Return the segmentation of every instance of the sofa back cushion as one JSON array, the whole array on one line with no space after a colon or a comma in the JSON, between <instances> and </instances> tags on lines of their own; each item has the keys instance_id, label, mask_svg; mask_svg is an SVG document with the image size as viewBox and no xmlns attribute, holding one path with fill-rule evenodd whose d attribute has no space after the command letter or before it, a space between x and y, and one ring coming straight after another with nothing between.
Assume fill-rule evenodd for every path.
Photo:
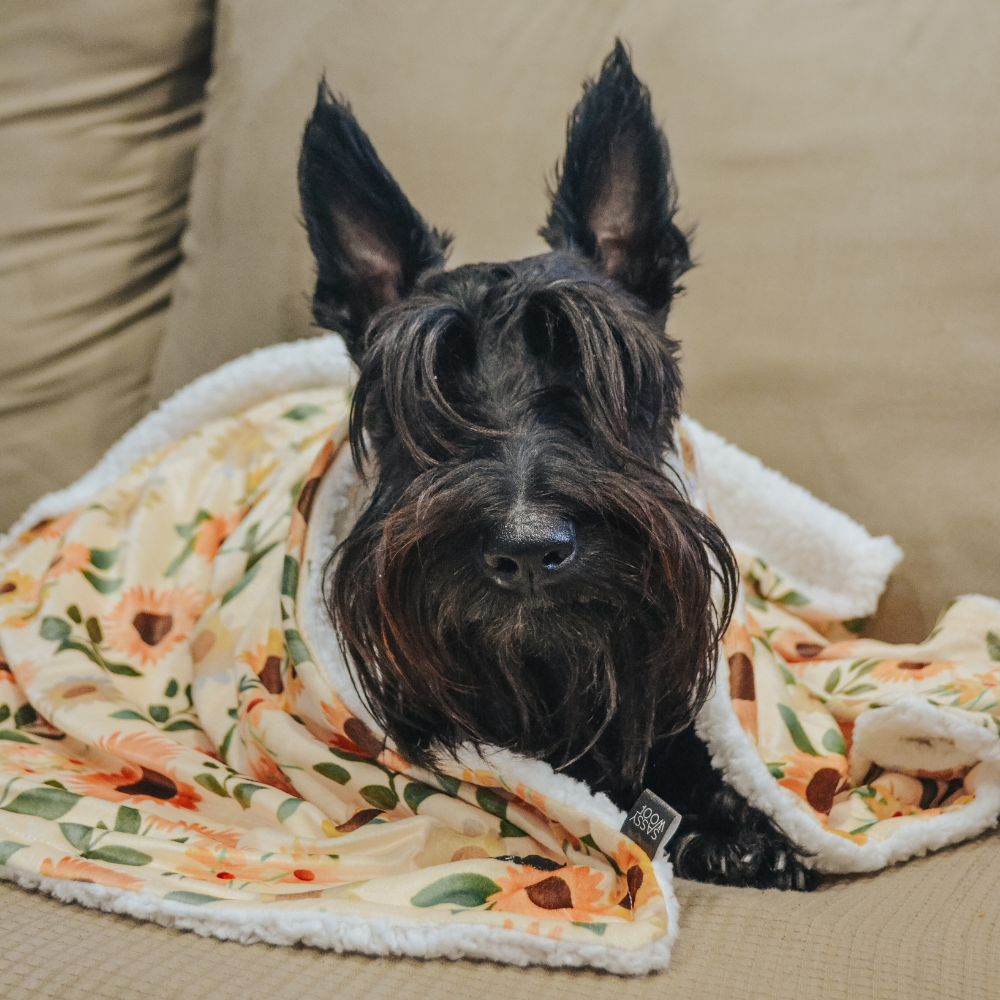
<instances>
[{"instance_id":1,"label":"sofa back cushion","mask_svg":"<svg viewBox=\"0 0 1000 1000\"><path fill-rule=\"evenodd\" d=\"M158 396L251 347L309 335L313 270L297 204L295 176L299 140L321 74L349 100L387 165L428 221L457 233L452 263L526 255L545 249L535 232L546 212L545 179L562 151L566 115L618 35L629 41L672 145L685 224L697 223L694 269L669 325L683 343L688 412L878 533L891 532L909 554L885 598L878 632L889 639L922 638L949 596L977 590L1000 596L1000 149L1000 6L992 0L889 4L876 0L637 0L621 4L575 0L506 0L502 3L299 0L294 6L258 0L220 0L214 87L196 178L187 256L153 386Z\"/></svg>"},{"instance_id":2,"label":"sofa back cushion","mask_svg":"<svg viewBox=\"0 0 1000 1000\"><path fill-rule=\"evenodd\" d=\"M201 0L5 0L0 37L0 438L0 531L4 530L34 499L77 478L146 411L151 363L164 333L166 309L177 263L210 50L211 3Z\"/></svg>"}]
</instances>

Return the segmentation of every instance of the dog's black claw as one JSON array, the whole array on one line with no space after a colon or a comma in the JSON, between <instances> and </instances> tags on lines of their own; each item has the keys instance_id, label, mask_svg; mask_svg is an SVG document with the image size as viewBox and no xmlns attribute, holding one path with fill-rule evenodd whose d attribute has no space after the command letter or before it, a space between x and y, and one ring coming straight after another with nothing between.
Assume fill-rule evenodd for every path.
<instances>
[{"instance_id":1,"label":"dog's black claw","mask_svg":"<svg viewBox=\"0 0 1000 1000\"><path fill-rule=\"evenodd\" d=\"M669 850L678 877L711 883L750 888L810 891L818 887L821 880L820 875L805 864L801 852L785 838L783 844L772 842L751 847L741 844L739 840L723 834L711 832L687 832Z\"/></svg>"}]
</instances>

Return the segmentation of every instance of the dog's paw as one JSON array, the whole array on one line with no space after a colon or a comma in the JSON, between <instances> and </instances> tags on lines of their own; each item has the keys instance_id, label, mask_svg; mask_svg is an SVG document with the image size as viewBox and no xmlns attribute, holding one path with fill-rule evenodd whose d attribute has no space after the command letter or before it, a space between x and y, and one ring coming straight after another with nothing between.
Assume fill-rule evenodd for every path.
<instances>
[{"instance_id":1,"label":"dog's paw","mask_svg":"<svg viewBox=\"0 0 1000 1000\"><path fill-rule=\"evenodd\" d=\"M670 854L677 877L718 884L763 889L774 888L784 890L811 891L819 886L820 875L805 864L802 854L789 841L747 845L723 833L690 831L682 834L671 847Z\"/></svg>"},{"instance_id":2,"label":"dog's paw","mask_svg":"<svg viewBox=\"0 0 1000 1000\"><path fill-rule=\"evenodd\" d=\"M818 888L820 875L808 866L809 854L793 842L771 818L751 804L728 785L720 785L700 814L686 816L670 849L675 870L680 877L719 884L753 888L807 891Z\"/></svg>"}]
</instances>

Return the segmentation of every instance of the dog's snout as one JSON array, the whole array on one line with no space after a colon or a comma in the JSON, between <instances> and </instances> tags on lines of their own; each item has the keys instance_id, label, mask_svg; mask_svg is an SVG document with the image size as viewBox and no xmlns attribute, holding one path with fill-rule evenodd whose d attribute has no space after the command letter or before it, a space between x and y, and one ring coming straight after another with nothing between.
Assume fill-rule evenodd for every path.
<instances>
[{"instance_id":1,"label":"dog's snout","mask_svg":"<svg viewBox=\"0 0 1000 1000\"><path fill-rule=\"evenodd\" d=\"M488 534L483 541L482 558L488 575L498 584L506 589L527 593L554 582L573 560L577 552L576 530L574 524L566 518L527 510L519 506L497 529Z\"/></svg>"}]
</instances>

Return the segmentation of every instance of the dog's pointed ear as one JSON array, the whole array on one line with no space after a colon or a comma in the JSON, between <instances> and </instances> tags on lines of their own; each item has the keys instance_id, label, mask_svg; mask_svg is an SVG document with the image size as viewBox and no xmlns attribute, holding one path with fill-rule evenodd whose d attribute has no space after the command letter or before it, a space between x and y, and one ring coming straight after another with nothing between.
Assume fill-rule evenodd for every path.
<instances>
[{"instance_id":1,"label":"dog's pointed ear","mask_svg":"<svg viewBox=\"0 0 1000 1000\"><path fill-rule=\"evenodd\" d=\"M310 245L317 267L317 281L313 301L313 317L321 327L341 332L356 362L364 351L364 333L370 319L383 307L396 303L410 293L422 272L443 266L450 237L429 227L412 206L381 161L346 103L335 99L324 79L319 86L316 104L304 133L298 173L300 197Z\"/></svg>"},{"instance_id":2,"label":"dog's pointed ear","mask_svg":"<svg viewBox=\"0 0 1000 1000\"><path fill-rule=\"evenodd\" d=\"M553 249L571 249L591 259L598 268L641 299L655 312L667 313L671 299L680 289L678 278L692 266L686 235L674 224L676 192L666 139L653 116L648 89L635 77L627 51L619 39L603 64L599 77L584 84L584 95L570 116L567 129L567 149L560 169L557 165L555 189L550 191L551 211L540 234Z\"/></svg>"}]
</instances>

